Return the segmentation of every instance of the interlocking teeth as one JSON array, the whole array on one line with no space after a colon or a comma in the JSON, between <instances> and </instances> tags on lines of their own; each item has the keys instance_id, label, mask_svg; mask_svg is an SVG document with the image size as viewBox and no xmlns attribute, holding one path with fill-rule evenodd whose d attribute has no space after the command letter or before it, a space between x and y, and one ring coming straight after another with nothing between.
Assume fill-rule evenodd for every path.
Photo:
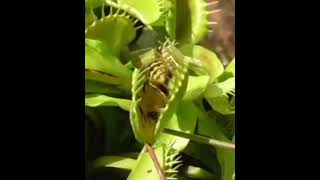
<instances>
[{"instance_id":1,"label":"interlocking teeth","mask_svg":"<svg viewBox=\"0 0 320 180\"><path fill-rule=\"evenodd\" d=\"M136 19L136 21L135 19L133 23L136 24L139 20L140 19Z\"/></svg>"},{"instance_id":2,"label":"interlocking teeth","mask_svg":"<svg viewBox=\"0 0 320 180\"><path fill-rule=\"evenodd\" d=\"M108 16L112 16L113 11L113 7L111 5L110 8L110 12Z\"/></svg>"},{"instance_id":3,"label":"interlocking teeth","mask_svg":"<svg viewBox=\"0 0 320 180\"><path fill-rule=\"evenodd\" d=\"M138 26L134 29L138 30L144 27L142 26L144 25L139 25L141 26Z\"/></svg>"},{"instance_id":4,"label":"interlocking teeth","mask_svg":"<svg viewBox=\"0 0 320 180\"><path fill-rule=\"evenodd\" d=\"M167 180L178 180L178 178L174 177L167 177Z\"/></svg>"},{"instance_id":5,"label":"interlocking teeth","mask_svg":"<svg viewBox=\"0 0 320 180\"><path fill-rule=\"evenodd\" d=\"M120 11L120 9L118 8L115 14L116 15L118 15Z\"/></svg>"}]
</instances>

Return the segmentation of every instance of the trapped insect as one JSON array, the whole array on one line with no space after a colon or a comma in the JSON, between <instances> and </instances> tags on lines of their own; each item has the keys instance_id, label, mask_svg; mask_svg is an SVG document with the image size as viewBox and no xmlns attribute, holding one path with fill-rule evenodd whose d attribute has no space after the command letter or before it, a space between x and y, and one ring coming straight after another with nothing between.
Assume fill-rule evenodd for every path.
<instances>
[{"instance_id":1,"label":"trapped insect","mask_svg":"<svg viewBox=\"0 0 320 180\"><path fill-rule=\"evenodd\" d=\"M164 43L160 43L158 47L153 50L152 60L147 62L142 62L143 65L135 70L133 77L133 81L132 85L133 89L132 93L133 95L133 109L131 112L131 120L134 121L133 125L135 134L141 142L145 141L152 144L158 131L160 125L158 125L161 120L163 115L167 110L179 89L185 76L187 70L184 56L174 47L175 43L170 41L167 39Z\"/></svg>"}]
</instances>

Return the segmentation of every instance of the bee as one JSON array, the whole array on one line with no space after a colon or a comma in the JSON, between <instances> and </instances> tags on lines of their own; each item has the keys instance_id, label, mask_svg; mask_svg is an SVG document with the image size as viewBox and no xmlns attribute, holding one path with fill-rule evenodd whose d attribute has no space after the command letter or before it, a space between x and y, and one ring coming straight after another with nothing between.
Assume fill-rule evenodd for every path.
<instances>
[{"instance_id":1,"label":"bee","mask_svg":"<svg viewBox=\"0 0 320 180\"><path fill-rule=\"evenodd\" d=\"M139 107L142 115L143 115L145 121L152 120L155 124L158 119L160 114L160 110L166 106L170 98L170 94L168 86L169 86L169 82L173 75L173 69L169 63L163 59L159 58L151 63L145 68L149 69L146 72L146 81L143 86L142 97Z\"/></svg>"}]
</instances>

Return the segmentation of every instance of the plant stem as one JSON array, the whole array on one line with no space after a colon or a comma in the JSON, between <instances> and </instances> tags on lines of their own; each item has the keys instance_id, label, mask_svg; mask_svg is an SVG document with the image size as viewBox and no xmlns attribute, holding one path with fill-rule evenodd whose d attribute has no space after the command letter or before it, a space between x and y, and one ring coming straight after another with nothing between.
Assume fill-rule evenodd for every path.
<instances>
[{"instance_id":1,"label":"plant stem","mask_svg":"<svg viewBox=\"0 0 320 180\"><path fill-rule=\"evenodd\" d=\"M145 144L153 162L159 175L161 179L162 180L167 180L167 179L164 172L163 171L158 160L154 150L148 143L145 143Z\"/></svg>"},{"instance_id":2,"label":"plant stem","mask_svg":"<svg viewBox=\"0 0 320 180\"><path fill-rule=\"evenodd\" d=\"M215 146L221 147L223 148L230 149L234 150L235 148L235 144L230 143L213 139L208 138L198 135L190 134L182 132L169 129L165 128L164 131L165 133L177 136L184 138L189 139L193 141L210 145Z\"/></svg>"}]
</instances>

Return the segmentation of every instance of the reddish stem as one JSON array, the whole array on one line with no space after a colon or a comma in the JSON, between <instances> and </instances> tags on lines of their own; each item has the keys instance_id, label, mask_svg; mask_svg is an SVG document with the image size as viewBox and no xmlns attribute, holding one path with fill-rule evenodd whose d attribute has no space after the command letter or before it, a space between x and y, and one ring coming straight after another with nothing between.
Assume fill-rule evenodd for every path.
<instances>
[{"instance_id":1,"label":"reddish stem","mask_svg":"<svg viewBox=\"0 0 320 180\"><path fill-rule=\"evenodd\" d=\"M158 173L161 179L162 180L167 180L167 179L164 172L163 171L158 160L154 150L148 143L145 143L148 151L150 155L151 159L152 159Z\"/></svg>"}]
</instances>

